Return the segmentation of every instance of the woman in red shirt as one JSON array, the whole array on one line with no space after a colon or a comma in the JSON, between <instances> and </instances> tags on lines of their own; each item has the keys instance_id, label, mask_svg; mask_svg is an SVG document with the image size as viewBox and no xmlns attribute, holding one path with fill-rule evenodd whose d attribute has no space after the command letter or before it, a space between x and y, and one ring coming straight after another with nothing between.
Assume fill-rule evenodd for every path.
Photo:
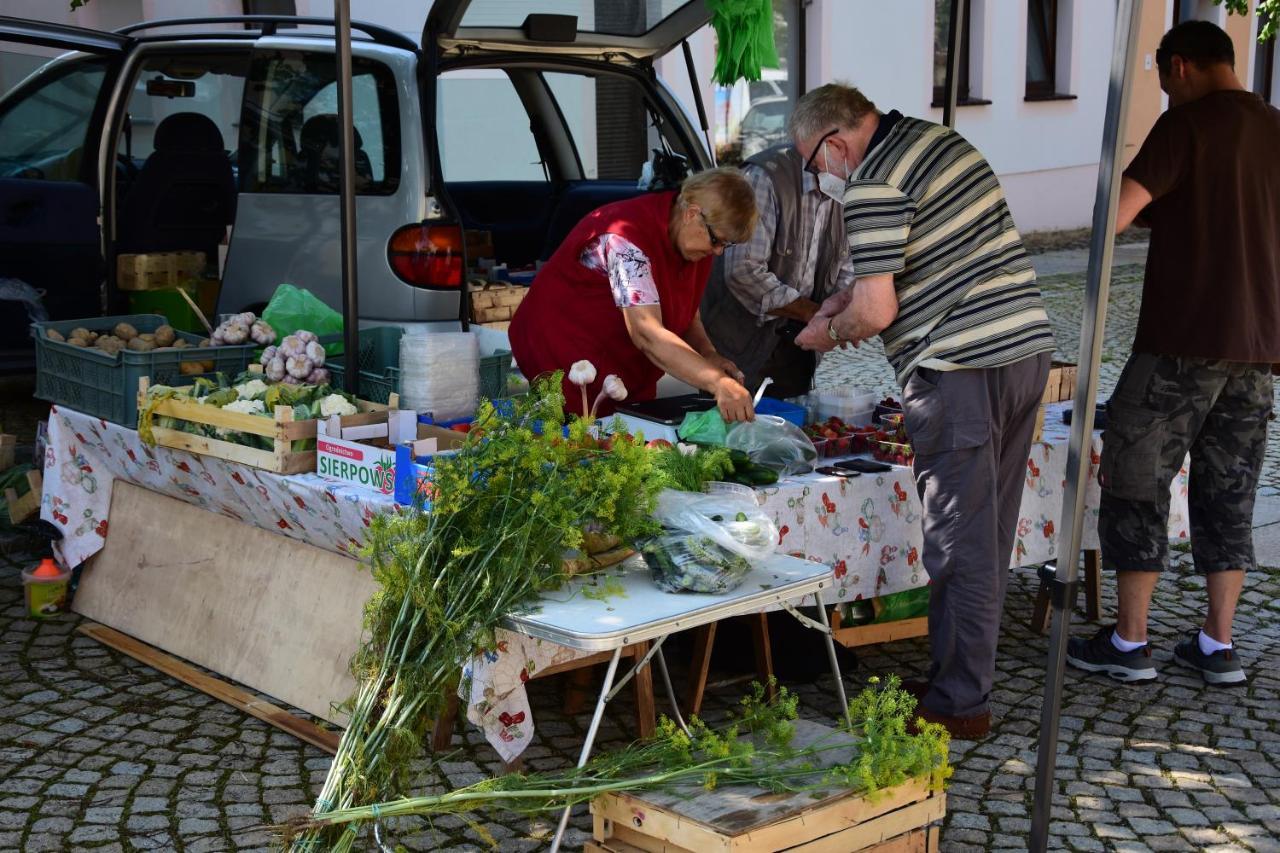
<instances>
[{"instance_id":1,"label":"woman in red shirt","mask_svg":"<svg viewBox=\"0 0 1280 853\"><path fill-rule=\"evenodd\" d=\"M567 401L579 393L567 378L572 363L588 359L596 368L596 378L588 387L588 398L595 398L608 374L620 376L631 400L643 401L655 398L657 382L665 372L713 395L725 421L752 420L755 411L739 370L717 352L703 329L698 310L714 259L728 246L749 239L758 218L751 187L736 169L720 168L697 173L684 181L678 191L652 193L603 206L584 217L539 272L511 322L509 334L515 360L525 375L531 377L563 369ZM612 401L606 398L601 407L602 414L613 413Z\"/></svg>"}]
</instances>

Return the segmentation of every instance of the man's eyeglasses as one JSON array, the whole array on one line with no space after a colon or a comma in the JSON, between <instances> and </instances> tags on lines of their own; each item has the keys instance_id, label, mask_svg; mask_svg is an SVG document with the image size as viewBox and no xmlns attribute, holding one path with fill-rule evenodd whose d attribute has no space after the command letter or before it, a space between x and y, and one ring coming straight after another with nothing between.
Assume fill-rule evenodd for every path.
<instances>
[{"instance_id":1,"label":"man's eyeglasses","mask_svg":"<svg viewBox=\"0 0 1280 853\"><path fill-rule=\"evenodd\" d=\"M824 143L830 138L839 132L839 128L833 128L826 133L819 139L812 152L804 163L803 171L815 171L811 168L818 153L822 148Z\"/></svg>"},{"instance_id":2,"label":"man's eyeglasses","mask_svg":"<svg viewBox=\"0 0 1280 853\"><path fill-rule=\"evenodd\" d=\"M699 214L706 229L711 244L713 248L721 248L725 249L735 246L735 242L722 239L717 235L710 225L704 212L699 209Z\"/></svg>"}]
</instances>

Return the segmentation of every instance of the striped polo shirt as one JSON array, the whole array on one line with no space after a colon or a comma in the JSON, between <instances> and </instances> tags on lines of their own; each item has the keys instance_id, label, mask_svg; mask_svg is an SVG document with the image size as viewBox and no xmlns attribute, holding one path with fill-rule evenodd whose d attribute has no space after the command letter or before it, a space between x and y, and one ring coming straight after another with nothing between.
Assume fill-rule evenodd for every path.
<instances>
[{"instance_id":1,"label":"striped polo shirt","mask_svg":"<svg viewBox=\"0 0 1280 853\"><path fill-rule=\"evenodd\" d=\"M854 269L858 276L892 273L899 304L897 318L880 336L901 386L917 367L947 370L1003 366L1042 352L1053 352L1055 344L1033 270L994 172L978 151L960 135L946 127L895 113L880 118L888 133L876 132L865 159L851 177L844 195L844 215Z\"/></svg>"}]
</instances>

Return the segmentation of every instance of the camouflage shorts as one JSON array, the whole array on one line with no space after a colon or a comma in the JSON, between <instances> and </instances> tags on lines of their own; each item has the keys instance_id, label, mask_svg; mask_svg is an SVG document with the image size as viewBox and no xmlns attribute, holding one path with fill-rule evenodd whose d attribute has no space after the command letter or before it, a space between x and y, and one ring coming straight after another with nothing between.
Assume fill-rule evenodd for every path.
<instances>
[{"instance_id":1,"label":"camouflage shorts","mask_svg":"<svg viewBox=\"0 0 1280 853\"><path fill-rule=\"evenodd\" d=\"M1129 358L1108 406L1099 477L1102 491L1098 529L1104 567L1114 570L1160 571L1167 563L1167 532L1170 484L1189 451L1191 458L1188 494L1192 551L1197 570L1203 573L1255 567L1252 522L1255 493L1264 456L1273 389L1269 365L1136 353Z\"/></svg>"}]
</instances>

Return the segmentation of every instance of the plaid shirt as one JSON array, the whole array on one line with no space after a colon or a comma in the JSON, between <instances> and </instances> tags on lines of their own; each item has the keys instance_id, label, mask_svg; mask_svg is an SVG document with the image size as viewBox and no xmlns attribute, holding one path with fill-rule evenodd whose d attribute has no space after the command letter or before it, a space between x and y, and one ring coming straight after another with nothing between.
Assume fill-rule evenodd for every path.
<instances>
[{"instance_id":1,"label":"plaid shirt","mask_svg":"<svg viewBox=\"0 0 1280 853\"><path fill-rule=\"evenodd\" d=\"M769 268L777 220L777 206L772 181L763 168L748 163L741 171L752 187L760 215L758 225L749 241L725 249L724 256L726 284L744 306L757 312L757 322L761 325L774 318L770 312L801 298L811 298L814 291L815 272L821 235L826 233L830 216L842 214L841 204L821 193L814 175L806 171L803 175L803 193L800 200L800 232L798 244L806 253L799 268L802 272L798 281L781 282ZM840 291L851 285L855 278L852 263L847 256L836 279L835 290Z\"/></svg>"}]
</instances>

